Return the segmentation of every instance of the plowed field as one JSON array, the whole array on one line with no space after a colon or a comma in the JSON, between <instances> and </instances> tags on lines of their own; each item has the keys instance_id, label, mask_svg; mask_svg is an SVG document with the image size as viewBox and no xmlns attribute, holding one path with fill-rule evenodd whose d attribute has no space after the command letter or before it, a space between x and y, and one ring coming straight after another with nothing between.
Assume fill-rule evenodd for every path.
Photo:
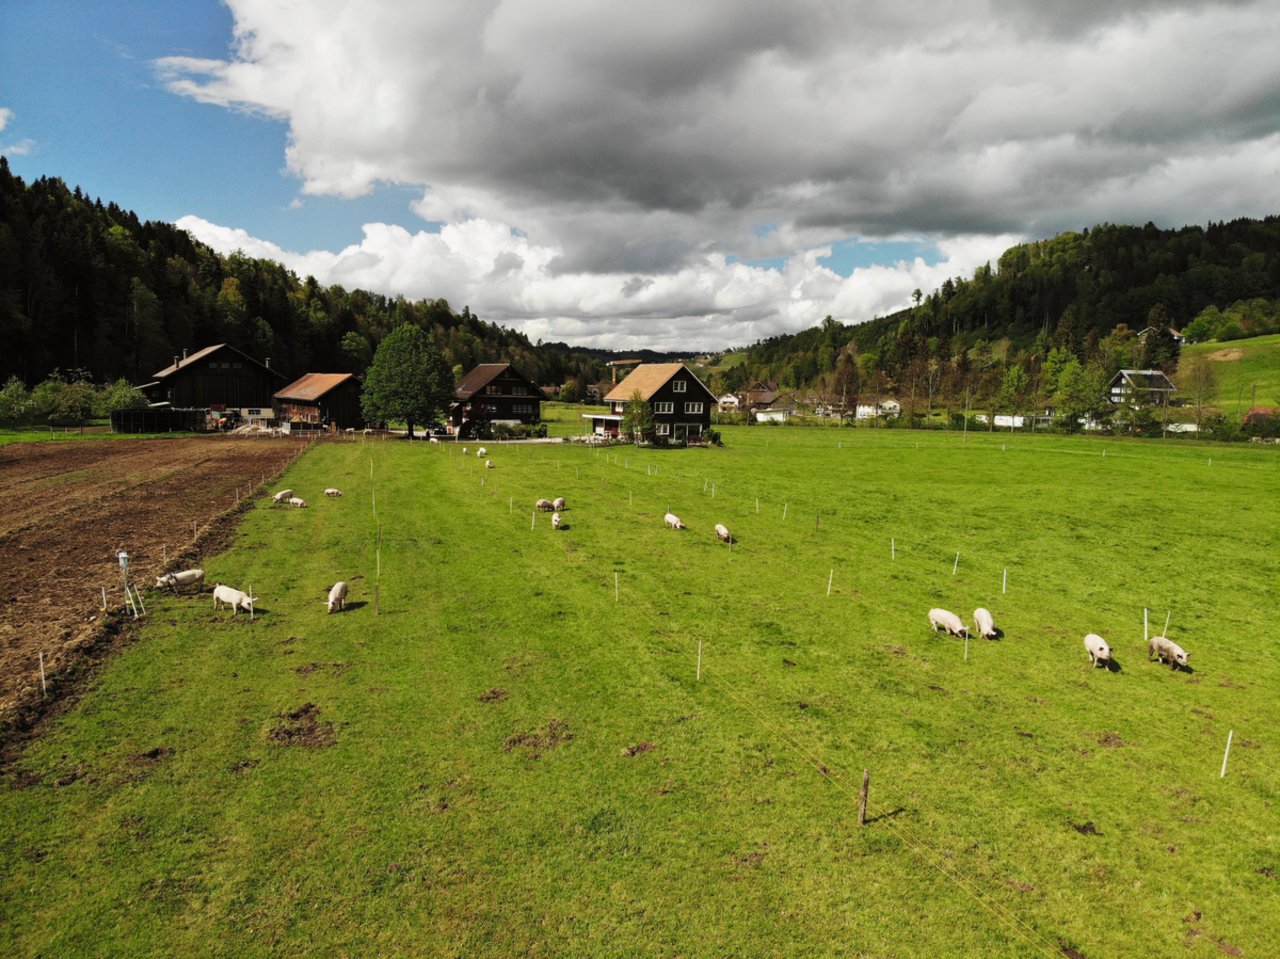
<instances>
[{"instance_id":1,"label":"plowed field","mask_svg":"<svg viewBox=\"0 0 1280 959\"><path fill-rule=\"evenodd\" d=\"M170 440L143 439L11 444L0 449L0 724L5 724L40 697L39 655L43 653L47 680L52 684L76 666L80 652L96 643L125 602L116 554L127 550L131 582L150 587L168 559L169 569L197 561L201 544L227 527L224 517L265 480L277 474L300 450L299 442L282 439L233 439L212 437ZM102 587L107 590L109 615L102 613Z\"/></svg>"}]
</instances>

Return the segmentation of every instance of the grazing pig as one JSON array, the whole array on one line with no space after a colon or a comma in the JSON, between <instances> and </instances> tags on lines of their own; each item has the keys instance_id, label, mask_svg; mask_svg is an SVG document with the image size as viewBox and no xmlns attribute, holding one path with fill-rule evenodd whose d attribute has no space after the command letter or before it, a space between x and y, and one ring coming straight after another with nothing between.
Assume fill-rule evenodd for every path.
<instances>
[{"instance_id":1,"label":"grazing pig","mask_svg":"<svg viewBox=\"0 0 1280 959\"><path fill-rule=\"evenodd\" d=\"M684 525L677 515L670 513L666 513L664 516L664 523L666 527L674 529L685 529Z\"/></svg>"},{"instance_id":2,"label":"grazing pig","mask_svg":"<svg viewBox=\"0 0 1280 959\"><path fill-rule=\"evenodd\" d=\"M492 461L486 458L485 463L485 469L493 469L494 467Z\"/></svg>"},{"instance_id":3,"label":"grazing pig","mask_svg":"<svg viewBox=\"0 0 1280 959\"><path fill-rule=\"evenodd\" d=\"M327 497L340 497L343 495L341 490L334 488L326 488L323 495Z\"/></svg>"},{"instance_id":4,"label":"grazing pig","mask_svg":"<svg viewBox=\"0 0 1280 959\"><path fill-rule=\"evenodd\" d=\"M559 512L554 512L551 519L551 522L553 530L558 530L561 524L561 517Z\"/></svg>"},{"instance_id":5,"label":"grazing pig","mask_svg":"<svg viewBox=\"0 0 1280 959\"><path fill-rule=\"evenodd\" d=\"M214 607L216 611L223 604L231 605L234 617L240 608L252 613L257 597L250 596L245 592L220 584L216 584L213 591Z\"/></svg>"},{"instance_id":6,"label":"grazing pig","mask_svg":"<svg viewBox=\"0 0 1280 959\"><path fill-rule=\"evenodd\" d=\"M308 505L306 501L299 497L292 497L288 500L288 504L292 507L297 508L306 508Z\"/></svg>"},{"instance_id":7,"label":"grazing pig","mask_svg":"<svg viewBox=\"0 0 1280 959\"><path fill-rule=\"evenodd\" d=\"M157 578L156 583L156 588L169 588L176 591L179 587L194 585L198 587L204 582L204 570L198 568L177 572L169 572Z\"/></svg>"},{"instance_id":8,"label":"grazing pig","mask_svg":"<svg viewBox=\"0 0 1280 959\"><path fill-rule=\"evenodd\" d=\"M465 455L469 452L467 447L463 447L462 451L463 455Z\"/></svg>"},{"instance_id":9,"label":"grazing pig","mask_svg":"<svg viewBox=\"0 0 1280 959\"><path fill-rule=\"evenodd\" d=\"M1172 669L1176 670L1181 667L1188 667L1189 655L1180 646L1163 636L1154 636L1149 639L1148 648L1148 656L1149 662L1153 659L1169 663Z\"/></svg>"},{"instance_id":10,"label":"grazing pig","mask_svg":"<svg viewBox=\"0 0 1280 959\"><path fill-rule=\"evenodd\" d=\"M273 495L273 501L276 503L284 502L288 500L293 496L294 490L292 489L285 489L278 492Z\"/></svg>"},{"instance_id":11,"label":"grazing pig","mask_svg":"<svg viewBox=\"0 0 1280 959\"><path fill-rule=\"evenodd\" d=\"M487 454L487 449L483 446L478 449L476 454L478 458L484 458Z\"/></svg>"},{"instance_id":12,"label":"grazing pig","mask_svg":"<svg viewBox=\"0 0 1280 959\"><path fill-rule=\"evenodd\" d=\"M542 511L553 511L555 507L552 501L543 498L541 498L536 501L535 506L536 509Z\"/></svg>"},{"instance_id":13,"label":"grazing pig","mask_svg":"<svg viewBox=\"0 0 1280 959\"><path fill-rule=\"evenodd\" d=\"M565 497L561 496L552 501L552 508L559 511L566 509L566 501Z\"/></svg>"},{"instance_id":14,"label":"grazing pig","mask_svg":"<svg viewBox=\"0 0 1280 959\"><path fill-rule=\"evenodd\" d=\"M985 608L977 608L974 612L973 617L978 634L983 638L988 640L996 638L997 634L992 614Z\"/></svg>"},{"instance_id":15,"label":"grazing pig","mask_svg":"<svg viewBox=\"0 0 1280 959\"><path fill-rule=\"evenodd\" d=\"M344 610L348 594L348 584L344 581L339 581L329 591L327 604L328 612L331 615L336 609L340 610Z\"/></svg>"},{"instance_id":16,"label":"grazing pig","mask_svg":"<svg viewBox=\"0 0 1280 959\"><path fill-rule=\"evenodd\" d=\"M963 637L968 635L969 631L963 624L959 616L947 610L939 608L934 608L928 611L929 624L934 631L941 629L952 635Z\"/></svg>"},{"instance_id":17,"label":"grazing pig","mask_svg":"<svg viewBox=\"0 0 1280 959\"><path fill-rule=\"evenodd\" d=\"M732 542L732 537L728 529L722 524L715 524L715 530L716 536L722 541L728 543Z\"/></svg>"},{"instance_id":18,"label":"grazing pig","mask_svg":"<svg viewBox=\"0 0 1280 959\"><path fill-rule=\"evenodd\" d=\"M1111 651L1105 640L1100 635L1089 633L1084 638L1084 645L1093 666L1103 665L1105 667L1111 660Z\"/></svg>"}]
</instances>

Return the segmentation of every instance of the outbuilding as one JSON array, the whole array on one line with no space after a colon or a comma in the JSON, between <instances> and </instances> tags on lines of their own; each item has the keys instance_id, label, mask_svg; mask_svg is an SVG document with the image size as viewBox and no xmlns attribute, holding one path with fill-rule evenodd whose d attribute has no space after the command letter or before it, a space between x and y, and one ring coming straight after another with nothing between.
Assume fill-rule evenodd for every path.
<instances>
[{"instance_id":1,"label":"outbuilding","mask_svg":"<svg viewBox=\"0 0 1280 959\"><path fill-rule=\"evenodd\" d=\"M339 429L355 428L363 425L360 398L360 383L352 373L309 373L275 393L274 400L278 418L286 422L296 422Z\"/></svg>"}]
</instances>

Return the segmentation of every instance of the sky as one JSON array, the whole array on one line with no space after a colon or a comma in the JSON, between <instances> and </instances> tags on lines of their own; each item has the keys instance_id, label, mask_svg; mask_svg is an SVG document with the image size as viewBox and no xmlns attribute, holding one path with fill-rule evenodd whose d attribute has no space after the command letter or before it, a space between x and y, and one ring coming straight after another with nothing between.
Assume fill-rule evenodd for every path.
<instances>
[{"instance_id":1,"label":"sky","mask_svg":"<svg viewBox=\"0 0 1280 959\"><path fill-rule=\"evenodd\" d=\"M276 258L304 277L415 299L438 298L538 339L621 349L714 350L818 324L827 314L850 324L895 311L952 276L966 276L1014 243L1107 222L1177 226L1280 211L1280 3L1183 0L955 0L945 5L914 0L650 0L644 3L591 0L113 0L5 0L0 7L0 152L23 179L52 175L150 219L174 222L217 250Z\"/></svg>"}]
</instances>

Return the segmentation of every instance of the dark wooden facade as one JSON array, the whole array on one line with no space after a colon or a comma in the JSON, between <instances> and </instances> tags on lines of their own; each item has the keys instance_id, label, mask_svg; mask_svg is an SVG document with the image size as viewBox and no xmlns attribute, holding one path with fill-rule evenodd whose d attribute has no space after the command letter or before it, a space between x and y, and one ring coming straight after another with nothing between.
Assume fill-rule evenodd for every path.
<instances>
[{"instance_id":1,"label":"dark wooden facade","mask_svg":"<svg viewBox=\"0 0 1280 959\"><path fill-rule=\"evenodd\" d=\"M140 387L151 403L167 403L176 408L200 408L218 410L272 410L274 393L287 382L283 375L227 344L218 344L201 350L186 358L175 357L175 363L155 374L155 381Z\"/></svg>"},{"instance_id":2,"label":"dark wooden facade","mask_svg":"<svg viewBox=\"0 0 1280 959\"><path fill-rule=\"evenodd\" d=\"M637 392L651 407L655 430L654 439L661 441L681 441L704 434L710 427L712 411L718 401L709 389L683 363L643 364L637 367L604 397L610 408L610 414L603 416L586 415L595 434L617 435L628 404Z\"/></svg>"},{"instance_id":3,"label":"dark wooden facade","mask_svg":"<svg viewBox=\"0 0 1280 959\"><path fill-rule=\"evenodd\" d=\"M333 427L338 429L355 428L364 424L361 408L361 384L351 373L309 373L276 393L274 399L278 419Z\"/></svg>"},{"instance_id":4,"label":"dark wooden facade","mask_svg":"<svg viewBox=\"0 0 1280 959\"><path fill-rule=\"evenodd\" d=\"M493 423L516 423L532 425L540 422L542 390L526 376L507 363L480 364L465 375L455 389L455 400L450 409L450 427L460 435L473 435L484 432Z\"/></svg>"}]
</instances>

